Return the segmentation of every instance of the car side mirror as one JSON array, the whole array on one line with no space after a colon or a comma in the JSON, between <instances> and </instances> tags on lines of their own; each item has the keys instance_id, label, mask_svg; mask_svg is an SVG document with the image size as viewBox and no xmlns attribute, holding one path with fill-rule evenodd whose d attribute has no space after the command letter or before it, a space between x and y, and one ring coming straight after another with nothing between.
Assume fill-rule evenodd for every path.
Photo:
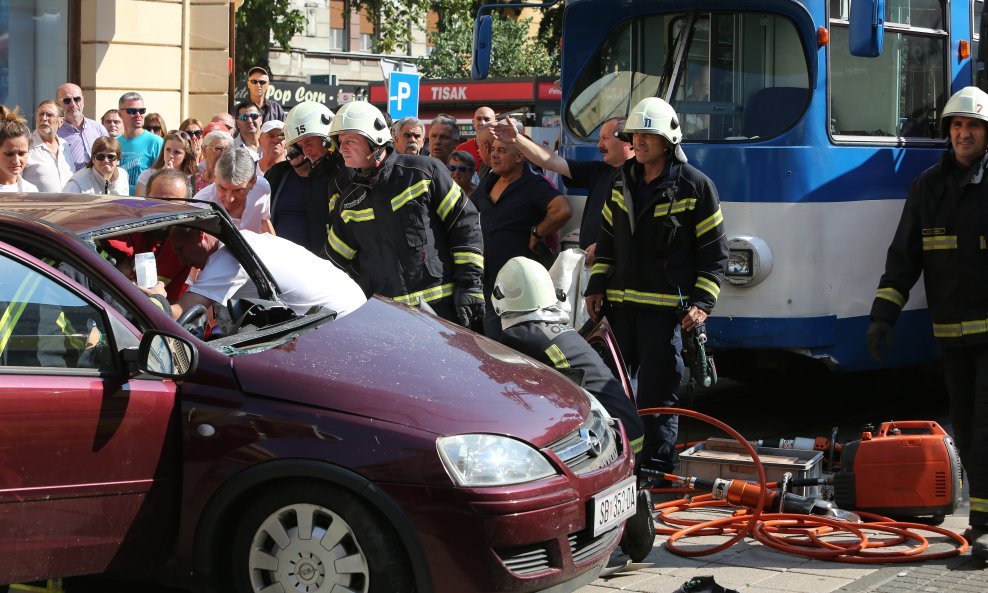
<instances>
[{"instance_id":1,"label":"car side mirror","mask_svg":"<svg viewBox=\"0 0 988 593\"><path fill-rule=\"evenodd\" d=\"M149 330L144 333L138 349L138 368L143 372L156 376L174 379L180 379L190 376L197 369L198 355L197 350L192 343L180 337L154 330Z\"/></svg>"},{"instance_id":2,"label":"car side mirror","mask_svg":"<svg viewBox=\"0 0 988 593\"><path fill-rule=\"evenodd\" d=\"M885 0L851 0L849 23L849 51L851 55L859 57L876 57L881 55L883 48L885 5Z\"/></svg>"}]
</instances>

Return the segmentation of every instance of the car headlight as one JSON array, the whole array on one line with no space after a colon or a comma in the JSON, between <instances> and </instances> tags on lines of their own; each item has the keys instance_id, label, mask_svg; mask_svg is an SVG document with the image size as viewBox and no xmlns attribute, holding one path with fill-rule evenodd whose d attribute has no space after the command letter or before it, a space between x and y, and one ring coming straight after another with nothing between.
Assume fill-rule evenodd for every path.
<instances>
[{"instance_id":1,"label":"car headlight","mask_svg":"<svg viewBox=\"0 0 988 593\"><path fill-rule=\"evenodd\" d=\"M530 445L515 439L499 435L483 434L467 434L437 438L437 447L443 463L447 471L457 485L467 487L485 487L511 485L536 480L557 474L557 472L544 456Z\"/></svg>"}]
</instances>

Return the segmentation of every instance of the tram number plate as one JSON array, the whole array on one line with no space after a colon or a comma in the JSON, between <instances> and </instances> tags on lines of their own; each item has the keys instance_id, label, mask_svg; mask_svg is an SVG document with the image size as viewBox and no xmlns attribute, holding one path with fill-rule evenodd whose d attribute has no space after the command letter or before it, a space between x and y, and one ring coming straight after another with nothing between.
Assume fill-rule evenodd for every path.
<instances>
[{"instance_id":1,"label":"tram number plate","mask_svg":"<svg viewBox=\"0 0 988 593\"><path fill-rule=\"evenodd\" d=\"M624 481L593 497L592 517L594 537L610 530L635 514L636 510L636 478L632 476Z\"/></svg>"}]
</instances>

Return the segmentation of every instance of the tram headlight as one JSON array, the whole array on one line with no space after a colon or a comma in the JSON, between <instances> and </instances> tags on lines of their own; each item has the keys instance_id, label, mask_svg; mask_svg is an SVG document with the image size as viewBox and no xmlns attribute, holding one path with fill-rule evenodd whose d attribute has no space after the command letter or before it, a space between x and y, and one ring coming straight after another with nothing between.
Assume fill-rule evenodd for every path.
<instances>
[{"instance_id":1,"label":"tram headlight","mask_svg":"<svg viewBox=\"0 0 988 593\"><path fill-rule=\"evenodd\" d=\"M767 243L758 237L746 236L739 236L728 239L729 255L725 277L731 285L741 287L750 287L758 284L770 274L772 267L772 253Z\"/></svg>"}]
</instances>

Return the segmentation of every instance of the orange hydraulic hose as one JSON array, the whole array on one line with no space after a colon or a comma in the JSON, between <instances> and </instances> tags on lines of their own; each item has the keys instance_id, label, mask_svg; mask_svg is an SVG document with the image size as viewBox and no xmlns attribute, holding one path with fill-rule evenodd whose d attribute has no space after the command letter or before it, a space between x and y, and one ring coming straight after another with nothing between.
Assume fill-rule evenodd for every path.
<instances>
[{"instance_id":1,"label":"orange hydraulic hose","mask_svg":"<svg viewBox=\"0 0 988 593\"><path fill-rule=\"evenodd\" d=\"M961 535L939 527L917 523L891 521L888 517L862 512L858 513L867 523L852 523L822 516L785 513L763 513L770 487L778 487L777 483L767 483L763 466L753 446L731 427L712 417L692 410L675 408L650 408L640 410L640 415L666 414L690 417L715 426L734 438L752 458L758 477L758 492L743 492L743 497L753 508L736 511L732 516L703 521L676 518L673 514L691 509L717 507L736 508L707 494L656 504L654 508L660 520L671 527L657 527L656 533L669 536L665 545L671 552L688 557L709 555L726 549L749 534L768 547L784 552L824 560L863 564L912 562L956 556L968 551L969 544ZM731 535L729 540L714 546L692 550L683 549L676 542L684 538L705 535ZM956 548L941 552L928 552L929 540L915 531L925 531L944 536L956 544ZM874 549L901 545L913 540L917 544L905 550L879 552ZM856 541L827 542L822 538L833 535L852 535ZM891 539L869 540L867 532L878 532L895 535ZM683 491L685 489L654 489L653 492ZM667 474L668 479L680 477ZM743 483L736 488L746 489Z\"/></svg>"}]
</instances>

